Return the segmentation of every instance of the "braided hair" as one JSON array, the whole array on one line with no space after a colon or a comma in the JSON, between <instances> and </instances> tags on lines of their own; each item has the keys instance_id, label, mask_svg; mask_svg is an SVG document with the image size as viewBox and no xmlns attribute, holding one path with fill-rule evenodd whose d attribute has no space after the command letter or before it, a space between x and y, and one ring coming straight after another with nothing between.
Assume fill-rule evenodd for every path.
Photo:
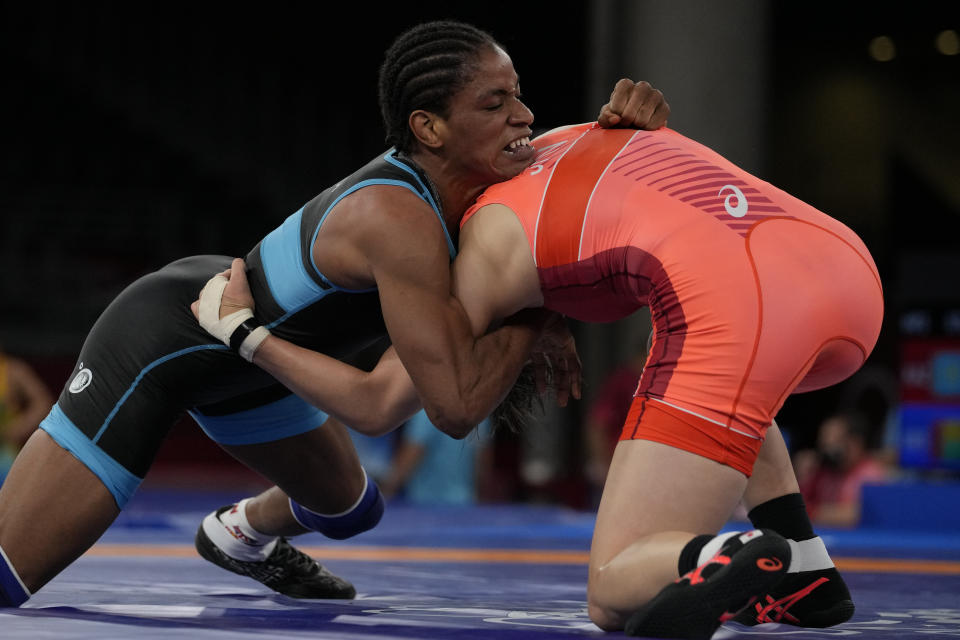
<instances>
[{"instance_id":1,"label":"braided hair","mask_svg":"<svg viewBox=\"0 0 960 640\"><path fill-rule=\"evenodd\" d=\"M408 153L413 150L415 139L408 125L409 114L416 110L423 109L447 118L450 99L469 82L479 55L487 47L502 47L487 33L468 24L454 21L433 21L418 25L401 34L387 50L379 75L379 103L386 130L386 144Z\"/></svg>"}]
</instances>

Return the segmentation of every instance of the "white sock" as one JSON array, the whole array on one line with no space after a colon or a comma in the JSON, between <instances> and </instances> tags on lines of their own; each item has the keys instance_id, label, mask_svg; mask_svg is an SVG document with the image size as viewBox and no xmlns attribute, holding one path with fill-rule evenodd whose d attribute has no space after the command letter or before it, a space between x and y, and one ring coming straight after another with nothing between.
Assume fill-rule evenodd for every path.
<instances>
[{"instance_id":1,"label":"white sock","mask_svg":"<svg viewBox=\"0 0 960 640\"><path fill-rule=\"evenodd\" d=\"M827 551L822 539L818 536L808 540L798 541L787 539L791 552L791 560L787 573L797 573L803 571L812 571L829 569L835 566ZM713 557L730 537L744 532L729 532L715 537L703 547L698 557L697 566L702 565Z\"/></svg>"},{"instance_id":2,"label":"white sock","mask_svg":"<svg viewBox=\"0 0 960 640\"><path fill-rule=\"evenodd\" d=\"M786 573L797 573L803 571L809 571L829 569L835 566L829 555L821 538L818 536L811 539L801 541L787 540L791 550L791 562Z\"/></svg>"},{"instance_id":3,"label":"white sock","mask_svg":"<svg viewBox=\"0 0 960 640\"><path fill-rule=\"evenodd\" d=\"M728 539L736 535L744 533L740 531L718 534L703 547L698 557L697 566L704 564L714 556Z\"/></svg>"},{"instance_id":4,"label":"white sock","mask_svg":"<svg viewBox=\"0 0 960 640\"><path fill-rule=\"evenodd\" d=\"M234 559L246 561L262 561L271 555L279 536L267 535L259 532L251 526L247 519L245 512L246 504L249 499L243 499L233 508L226 511L218 518L215 512L210 514L203 520L202 525L205 533L218 548Z\"/></svg>"}]
</instances>

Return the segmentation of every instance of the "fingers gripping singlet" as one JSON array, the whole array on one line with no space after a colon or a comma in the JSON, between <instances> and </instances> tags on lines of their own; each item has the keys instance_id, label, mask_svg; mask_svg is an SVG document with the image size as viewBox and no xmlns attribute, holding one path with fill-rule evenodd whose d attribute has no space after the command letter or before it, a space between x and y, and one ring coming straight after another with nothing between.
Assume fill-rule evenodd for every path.
<instances>
[{"instance_id":1,"label":"fingers gripping singlet","mask_svg":"<svg viewBox=\"0 0 960 640\"><path fill-rule=\"evenodd\" d=\"M520 177L487 189L464 219L487 204L500 203L512 209L522 222L538 269L546 307L583 321L613 321L649 304L656 334L623 437L655 439L717 459L749 473L764 432L789 393L831 385L854 373L871 351L878 336L882 314L882 292L875 264L861 240L845 225L742 170L709 149L673 131L606 130L583 124L537 139L538 158ZM652 435L642 427L643 413L653 407L672 416L674 423L697 424L697 433Z\"/></svg>"}]
</instances>

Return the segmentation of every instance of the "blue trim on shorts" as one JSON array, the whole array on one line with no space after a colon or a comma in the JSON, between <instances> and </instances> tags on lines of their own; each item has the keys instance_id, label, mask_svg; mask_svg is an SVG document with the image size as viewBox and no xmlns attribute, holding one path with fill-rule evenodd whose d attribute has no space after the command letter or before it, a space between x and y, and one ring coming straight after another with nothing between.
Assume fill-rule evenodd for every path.
<instances>
[{"instance_id":1,"label":"blue trim on shorts","mask_svg":"<svg viewBox=\"0 0 960 640\"><path fill-rule=\"evenodd\" d=\"M134 391L145 375L151 370L157 366L177 357L197 351L210 349L219 350L225 350L229 348L225 345L221 344L207 344L187 348L164 356L155 360L142 369L131 385L115 405L96 434L93 439L93 443L97 443L120 408Z\"/></svg>"},{"instance_id":2,"label":"blue trim on shorts","mask_svg":"<svg viewBox=\"0 0 960 640\"><path fill-rule=\"evenodd\" d=\"M58 445L70 452L97 476L113 496L119 508L123 509L143 479L134 475L112 458L78 429L60 408L59 404L55 404L46 418L41 422L40 427L50 435Z\"/></svg>"},{"instance_id":3,"label":"blue trim on shorts","mask_svg":"<svg viewBox=\"0 0 960 640\"><path fill-rule=\"evenodd\" d=\"M305 433L322 425L327 419L327 414L292 394L275 402L248 410L221 416L206 416L195 410L188 411L207 435L217 443L231 445L254 444L273 441Z\"/></svg>"}]
</instances>

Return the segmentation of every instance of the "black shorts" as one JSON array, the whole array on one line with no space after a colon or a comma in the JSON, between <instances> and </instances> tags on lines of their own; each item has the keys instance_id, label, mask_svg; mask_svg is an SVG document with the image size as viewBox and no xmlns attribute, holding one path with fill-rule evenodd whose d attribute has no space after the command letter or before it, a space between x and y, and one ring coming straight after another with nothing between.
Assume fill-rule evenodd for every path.
<instances>
[{"instance_id":1,"label":"black shorts","mask_svg":"<svg viewBox=\"0 0 960 640\"><path fill-rule=\"evenodd\" d=\"M188 410L213 440L226 444L246 444L276 440L317 428L327 419L325 414L292 394L267 373L239 357L200 327L189 308L210 276L229 267L231 258L223 256L197 256L179 260L132 283L110 304L92 328L82 348L74 373L41 428L90 468L104 482L122 509L145 475L170 428Z\"/></svg>"}]
</instances>

